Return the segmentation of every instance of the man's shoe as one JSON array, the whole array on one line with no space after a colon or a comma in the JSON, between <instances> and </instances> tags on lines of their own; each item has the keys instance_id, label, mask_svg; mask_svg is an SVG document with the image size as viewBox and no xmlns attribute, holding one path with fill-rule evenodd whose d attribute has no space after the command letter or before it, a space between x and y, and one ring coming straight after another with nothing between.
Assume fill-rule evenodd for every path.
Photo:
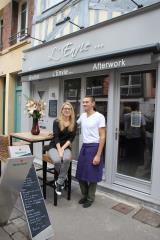
<instances>
[{"instance_id":1,"label":"man's shoe","mask_svg":"<svg viewBox=\"0 0 160 240\"><path fill-rule=\"evenodd\" d=\"M56 188L55 191L57 194L58 195L60 196L62 193L62 185L61 185L56 182L55 183Z\"/></svg>"},{"instance_id":2,"label":"man's shoe","mask_svg":"<svg viewBox=\"0 0 160 240\"><path fill-rule=\"evenodd\" d=\"M91 206L93 202L92 201L88 201L88 200L83 204L83 208L87 208Z\"/></svg>"},{"instance_id":3,"label":"man's shoe","mask_svg":"<svg viewBox=\"0 0 160 240\"><path fill-rule=\"evenodd\" d=\"M81 198L83 199L80 199L78 203L80 204L84 204L87 200L86 198Z\"/></svg>"}]
</instances>

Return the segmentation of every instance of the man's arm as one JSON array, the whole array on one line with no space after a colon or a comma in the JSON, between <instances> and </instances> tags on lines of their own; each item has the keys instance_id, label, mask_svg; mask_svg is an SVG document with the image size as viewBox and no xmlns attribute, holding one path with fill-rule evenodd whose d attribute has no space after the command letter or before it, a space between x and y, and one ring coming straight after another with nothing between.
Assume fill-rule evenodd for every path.
<instances>
[{"instance_id":1,"label":"man's arm","mask_svg":"<svg viewBox=\"0 0 160 240\"><path fill-rule=\"evenodd\" d=\"M105 142L105 138L106 132L105 131L105 127L101 128L99 128L99 135L100 137L98 150L93 160L93 165L98 165L100 162L101 156Z\"/></svg>"}]
</instances>

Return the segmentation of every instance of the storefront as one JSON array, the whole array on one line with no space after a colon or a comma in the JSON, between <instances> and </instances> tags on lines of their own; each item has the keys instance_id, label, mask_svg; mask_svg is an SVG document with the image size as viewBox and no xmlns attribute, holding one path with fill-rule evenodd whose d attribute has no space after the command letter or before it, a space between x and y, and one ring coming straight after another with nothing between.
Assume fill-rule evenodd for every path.
<instances>
[{"instance_id":1,"label":"storefront","mask_svg":"<svg viewBox=\"0 0 160 240\"><path fill-rule=\"evenodd\" d=\"M137 197L152 203L160 204L160 189L157 183L160 182L160 176L159 172L160 166L159 156L160 152L160 142L159 140L160 132L158 124L160 119L160 47L159 43L160 39L159 26L158 20L160 16L160 3L153 5L102 23L97 25L66 36L36 47L26 50L24 54L23 71L21 75L22 79L22 91L24 95L43 98L47 103L46 115L41 123L41 127L51 130L53 121L57 115L59 107L63 101L68 100L74 105L77 117L82 113L82 100L85 95L93 95L96 99L96 109L105 115L107 127L107 139L105 148L104 179L101 185L108 188ZM73 154L76 161L81 143L81 135L77 132ZM25 122L23 119L22 126L22 130L30 130L30 124L29 119L25 115ZM22 106L24 109L25 97L22 102ZM130 119L130 125L128 125L128 119Z\"/></svg>"}]
</instances>

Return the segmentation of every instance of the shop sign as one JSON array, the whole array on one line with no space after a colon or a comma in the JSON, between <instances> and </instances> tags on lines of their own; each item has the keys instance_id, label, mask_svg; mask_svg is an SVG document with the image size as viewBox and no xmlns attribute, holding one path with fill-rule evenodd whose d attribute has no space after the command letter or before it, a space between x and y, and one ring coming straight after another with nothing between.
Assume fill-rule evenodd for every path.
<instances>
[{"instance_id":1,"label":"shop sign","mask_svg":"<svg viewBox=\"0 0 160 240\"><path fill-rule=\"evenodd\" d=\"M58 68L54 70L45 71L38 74L34 74L26 76L22 76L22 81L29 81L43 79L58 77L69 76L75 74L86 73L88 72L101 71L109 69L118 69L126 67L148 64L152 63L151 62L151 55L149 54L146 54L142 55L130 56L128 57L120 58L109 60L110 59L96 62L88 63L82 63L78 65L73 65L73 67L71 62L71 65L69 67L63 68Z\"/></svg>"},{"instance_id":2,"label":"shop sign","mask_svg":"<svg viewBox=\"0 0 160 240\"><path fill-rule=\"evenodd\" d=\"M99 43L95 44L96 45L92 47L91 43L89 42L83 42L77 45L71 42L68 42L67 44L62 47L54 47L50 56L49 57L49 61L58 61L62 60L67 57L70 57L74 59L78 57L79 55L83 53L84 55L87 51L88 53L91 49L92 51L100 49L104 47L104 45L103 43Z\"/></svg>"},{"instance_id":3,"label":"shop sign","mask_svg":"<svg viewBox=\"0 0 160 240\"><path fill-rule=\"evenodd\" d=\"M32 74L34 75L29 75L29 81L36 80L38 80L40 78L39 74Z\"/></svg>"},{"instance_id":4,"label":"shop sign","mask_svg":"<svg viewBox=\"0 0 160 240\"><path fill-rule=\"evenodd\" d=\"M118 68L125 67L126 65L126 60L122 59L120 60L113 61L101 62L95 63L94 62L92 71L102 70L107 69Z\"/></svg>"},{"instance_id":5,"label":"shop sign","mask_svg":"<svg viewBox=\"0 0 160 240\"><path fill-rule=\"evenodd\" d=\"M53 71L52 76L53 77L57 77L64 76L72 74L72 72L71 72L67 69L59 69L61 70L57 70Z\"/></svg>"}]
</instances>

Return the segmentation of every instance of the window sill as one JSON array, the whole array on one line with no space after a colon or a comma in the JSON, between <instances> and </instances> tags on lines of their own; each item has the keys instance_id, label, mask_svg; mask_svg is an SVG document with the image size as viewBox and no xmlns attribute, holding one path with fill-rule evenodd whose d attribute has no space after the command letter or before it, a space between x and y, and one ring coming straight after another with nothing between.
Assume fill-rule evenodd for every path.
<instances>
[{"instance_id":1,"label":"window sill","mask_svg":"<svg viewBox=\"0 0 160 240\"><path fill-rule=\"evenodd\" d=\"M1 55L2 55L15 50L24 46L31 43L32 42L28 39L26 39L24 40L19 42L1 51Z\"/></svg>"}]
</instances>

